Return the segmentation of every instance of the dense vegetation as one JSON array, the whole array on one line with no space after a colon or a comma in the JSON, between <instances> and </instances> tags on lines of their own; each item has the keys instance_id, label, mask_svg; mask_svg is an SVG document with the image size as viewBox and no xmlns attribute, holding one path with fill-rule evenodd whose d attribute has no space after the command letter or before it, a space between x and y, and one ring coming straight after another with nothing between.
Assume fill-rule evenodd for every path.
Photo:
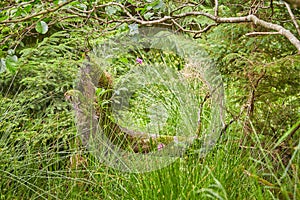
<instances>
[{"instance_id":1,"label":"dense vegetation","mask_svg":"<svg viewBox=\"0 0 300 200\"><path fill-rule=\"evenodd\" d=\"M300 38L299 21L300 12L297 1L290 6L282 1L171 1L153 0L139 1L121 0L117 2L95 0L89 1L55 0L51 1L29 0L0 2L0 132L0 199L7 199L256 199L299 199L300 195L300 130L300 84L299 80L300 62L298 43L291 43L290 36L262 24L241 20L236 23L224 22L223 18L253 16L289 31L296 39ZM170 165L162 169L145 173L124 173L100 163L85 147L75 124L74 111L71 104L65 98L65 94L76 87L79 69L93 50L107 38L133 31L148 25L156 27L164 27L182 33L206 50L222 75L226 95L226 111L225 128L218 142L206 157L200 157L196 150L200 147L195 144L180 158ZM144 52L124 52L118 59L112 60L113 67L109 73L115 81L136 65L136 57L144 58L144 62L166 64L179 72L185 69L185 62L173 53L148 51ZM200 101L204 99L207 92L201 81L191 80L194 90L200 94ZM168 90L163 88L153 88L168 97ZM146 124L148 119L140 113L141 125ZM136 109L136 114L145 109L140 103ZM221 17L208 17L201 12Z\"/></svg>"}]
</instances>

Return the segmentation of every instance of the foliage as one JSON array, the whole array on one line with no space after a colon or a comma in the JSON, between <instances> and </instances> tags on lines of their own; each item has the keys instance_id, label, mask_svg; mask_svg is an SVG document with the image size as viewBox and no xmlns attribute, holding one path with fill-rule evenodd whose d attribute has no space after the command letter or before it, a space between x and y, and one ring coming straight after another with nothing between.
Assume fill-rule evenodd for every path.
<instances>
[{"instance_id":1,"label":"foliage","mask_svg":"<svg viewBox=\"0 0 300 200\"><path fill-rule=\"evenodd\" d=\"M151 24L157 27L167 27L180 32L186 32L187 36L198 38L197 42L207 50L222 74L226 89L227 128L218 144L206 158L199 158L196 144L181 158L171 165L161 170L142 174L130 174L122 173L103 165L83 147L77 133L71 106L66 102L64 95L66 91L73 89L78 70L87 53L101 41L110 36L128 31L137 32L142 25L168 16L197 11L214 14L214 1L173 1L151 0L139 1L121 0L117 2L100 0L86 1L39 1L41 0L0 1L0 181L1 199L27 199L31 198L54 199L253 199L296 199L300 197L299 178L300 149L299 132L299 100L300 96L299 73L300 59L294 46L282 35L265 35L250 37L246 33L257 32L268 32L266 28L251 23L221 24L201 15L174 18L177 25L170 20ZM284 27L299 38L297 31L284 4L277 1L225 1L219 1L219 16L224 17L238 17L248 15L250 11L261 19ZM120 54L120 58L112 60L111 73L114 79L122 76L134 66L138 57L153 63L167 63L177 70L181 70L185 63L174 55L152 51L145 53L137 52ZM195 90L204 95L201 84L191 81ZM147 109L138 103L135 112ZM292 8L294 15L299 16L299 8ZM198 34L190 31L200 31L211 25L212 27ZM131 14L135 21L130 18L122 6ZM145 124L150 119L146 118L140 124ZM165 88L158 88L162 94Z\"/></svg>"},{"instance_id":2,"label":"foliage","mask_svg":"<svg viewBox=\"0 0 300 200\"><path fill-rule=\"evenodd\" d=\"M72 88L74 80L76 76L77 66L76 60L81 58L74 52L69 51L75 46L75 40L70 44L70 39L65 39L69 34L62 32L58 32L47 38L32 48L27 48L21 51L16 73L6 72L0 74L1 96L0 105L0 132L1 144L0 142L1 156L0 162L1 170L1 180L7 180L2 182L0 187L6 190L7 186L16 187L18 183L23 184L29 184L29 190L39 192L43 191L43 184L42 179L36 178L47 171L55 169L56 170L64 166L75 139L76 131L74 127L73 116L70 111L70 107L63 99L64 92ZM41 185L40 190L32 184ZM26 180L31 177L34 181ZM65 40L62 44L59 42ZM31 176L38 173L39 175Z\"/></svg>"}]
</instances>

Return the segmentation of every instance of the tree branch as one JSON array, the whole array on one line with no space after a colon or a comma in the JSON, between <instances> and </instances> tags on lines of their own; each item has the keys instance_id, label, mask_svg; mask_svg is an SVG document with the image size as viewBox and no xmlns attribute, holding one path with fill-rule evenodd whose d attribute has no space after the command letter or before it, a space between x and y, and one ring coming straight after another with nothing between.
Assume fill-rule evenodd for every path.
<instances>
[{"instance_id":1,"label":"tree branch","mask_svg":"<svg viewBox=\"0 0 300 200\"><path fill-rule=\"evenodd\" d=\"M95 7L96 9L114 5L120 7L129 19L128 21L132 21L143 25L148 25L159 24L168 21L172 20L173 24L177 26L187 32L191 32L190 30L186 30L181 27L174 19L187 17L190 16L204 16L216 22L217 23L235 23L252 22L257 25L259 25L265 28L277 31L279 34L284 36L297 48L299 55L300 53L300 42L298 38L293 35L290 31L286 29L282 26L265 21L251 14L247 16L237 17L220 17L213 15L212 14L200 11L192 12L188 12L175 15L168 16L164 16L164 17L156 20L152 20L148 21L134 17L126 8L125 6L119 3L114 2L110 2L110 3L100 5ZM219 1L215 0L215 15L217 12L218 2ZM207 28L209 29L212 27L210 26Z\"/></svg>"},{"instance_id":2,"label":"tree branch","mask_svg":"<svg viewBox=\"0 0 300 200\"><path fill-rule=\"evenodd\" d=\"M251 21L255 24L261 25L262 27L278 31L281 35L285 36L297 49L299 54L300 54L300 42L298 38L293 35L290 31L279 25L268 22L265 21L260 19L254 15L250 15L246 17L248 21L249 20Z\"/></svg>"},{"instance_id":3,"label":"tree branch","mask_svg":"<svg viewBox=\"0 0 300 200\"><path fill-rule=\"evenodd\" d=\"M122 9L129 18L133 21L143 25L151 25L161 23L172 19L188 17L189 16L200 16L198 15L204 16L216 22L217 23L235 23L252 22L257 25L259 25L265 28L277 31L281 35L285 36L297 49L299 54L300 54L300 42L298 38L294 36L291 32L283 27L283 26L265 21L251 14L251 15L239 17L224 17L224 18L213 15L212 14L200 11L196 12L188 12L176 15L169 16L165 16L162 18L157 20L147 21L138 19L131 15L131 13L121 4L112 2L112 3L101 5L101 7L105 7L107 5L115 5L121 7ZM217 6L217 0L216 2L215 0L216 4ZM217 10L215 7L215 11Z\"/></svg>"},{"instance_id":4,"label":"tree branch","mask_svg":"<svg viewBox=\"0 0 300 200\"><path fill-rule=\"evenodd\" d=\"M194 39L200 38L201 36L201 32L202 33L209 31L212 27L219 25L216 23L212 24L211 24L207 26L194 35ZM199 34L200 36L198 36Z\"/></svg>"},{"instance_id":5,"label":"tree branch","mask_svg":"<svg viewBox=\"0 0 300 200\"><path fill-rule=\"evenodd\" d=\"M139 19L135 17L129 12L125 6L119 3L113 2L96 6L93 9L93 11L97 9L102 8L109 6L116 6L120 7L128 18L124 21L131 22L135 22L144 25L148 25L159 24L172 21L172 23L181 29L186 32L192 32L196 34L199 34L208 30L213 26L220 23L245 23L243 22L249 23L251 22L257 25L259 25L265 28L277 31L281 35L285 36L297 49L300 55L300 42L298 38L293 35L290 31L279 25L265 21L251 14L247 16L237 17L217 17L218 11L218 2L219 1L215 0L215 11L214 15L212 14L200 11L190 12L183 13L175 15L165 16L159 19L147 21L148 20ZM216 24L211 25L202 30L197 31L193 31L182 28L174 19L189 17L187 16L203 16L215 21ZM48 14L48 13L57 11L60 8L74 1L75 0L70 0L61 4L54 8L50 8L40 12L20 19L0 21L0 24L15 23L22 22L37 16L42 15ZM299 26L297 26L298 33L300 32ZM247 35L254 35L254 33L250 33ZM274 32L270 34L275 34ZM300 3L300 1L296 1ZM291 18L295 19L294 17Z\"/></svg>"},{"instance_id":6,"label":"tree branch","mask_svg":"<svg viewBox=\"0 0 300 200\"><path fill-rule=\"evenodd\" d=\"M299 36L300 36L300 30L298 22L297 22L295 17L291 9L289 4L285 2L284 3L287 8L289 14L294 24Z\"/></svg>"},{"instance_id":7,"label":"tree branch","mask_svg":"<svg viewBox=\"0 0 300 200\"><path fill-rule=\"evenodd\" d=\"M292 6L293 7L300 7L300 0L283 0Z\"/></svg>"},{"instance_id":8,"label":"tree branch","mask_svg":"<svg viewBox=\"0 0 300 200\"><path fill-rule=\"evenodd\" d=\"M166 21L172 19L172 17L170 16L164 16L164 17L157 20L148 21L142 20L136 18L127 10L125 6L119 3L111 2L111 3L100 5L95 8L100 8L110 6L112 5L119 6L130 19L135 22L143 25L149 25L158 24Z\"/></svg>"},{"instance_id":9,"label":"tree branch","mask_svg":"<svg viewBox=\"0 0 300 200\"><path fill-rule=\"evenodd\" d=\"M177 20L171 19L172 23L176 25L180 30L187 33L191 33L195 34L194 38L197 38L197 35L202 34L200 33L206 32L212 28L213 26L217 26L217 24L216 23L208 25L204 28L199 30L190 30L183 28L180 24L175 21Z\"/></svg>"},{"instance_id":10,"label":"tree branch","mask_svg":"<svg viewBox=\"0 0 300 200\"><path fill-rule=\"evenodd\" d=\"M57 10L66 5L74 1L75 0L71 0L67 1L63 3L58 5L57 7L53 8L49 8L43 11L30 15L27 16L23 18L12 20L8 20L0 21L0 24L4 24L15 23L26 21L26 20L31 19L37 16L43 15L53 12L57 11Z\"/></svg>"},{"instance_id":11,"label":"tree branch","mask_svg":"<svg viewBox=\"0 0 300 200\"><path fill-rule=\"evenodd\" d=\"M300 42L298 38L293 35L290 31L286 29L282 26L265 21L260 19L254 15L250 15L241 17L231 17L225 18L227 17L221 18L217 17L211 14L203 12L199 11L201 12L190 12L184 13L174 16L176 18L180 18L188 16L197 16L199 15L207 17L213 20L217 23L235 23L252 22L256 25L259 25L265 28L266 28L278 31L280 35L282 35L286 37L297 49L299 54L300 54Z\"/></svg>"},{"instance_id":12,"label":"tree branch","mask_svg":"<svg viewBox=\"0 0 300 200\"><path fill-rule=\"evenodd\" d=\"M218 0L215 0L215 6L214 10L215 16L218 16Z\"/></svg>"},{"instance_id":13,"label":"tree branch","mask_svg":"<svg viewBox=\"0 0 300 200\"><path fill-rule=\"evenodd\" d=\"M247 33L244 35L249 36L265 35L277 35L281 33L277 32L250 32L252 33Z\"/></svg>"}]
</instances>

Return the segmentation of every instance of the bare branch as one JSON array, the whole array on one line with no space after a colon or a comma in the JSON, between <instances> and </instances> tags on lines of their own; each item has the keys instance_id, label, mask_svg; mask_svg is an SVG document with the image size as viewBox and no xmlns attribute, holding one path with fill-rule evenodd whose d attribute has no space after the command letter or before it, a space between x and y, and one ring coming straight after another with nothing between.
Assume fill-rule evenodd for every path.
<instances>
[{"instance_id":1,"label":"bare branch","mask_svg":"<svg viewBox=\"0 0 300 200\"><path fill-rule=\"evenodd\" d=\"M298 38L293 35L290 31L286 29L282 26L268 22L265 21L260 19L254 15L250 15L241 17L236 17L220 18L205 12L188 12L186 13L180 14L173 17L179 18L189 16L195 16L199 15L207 17L213 20L217 23L236 23L249 22L253 22L254 24L262 26L262 27L278 31L281 35L285 36L297 49L299 54L300 52L300 42Z\"/></svg>"},{"instance_id":2,"label":"bare branch","mask_svg":"<svg viewBox=\"0 0 300 200\"><path fill-rule=\"evenodd\" d=\"M274 30L278 31L280 34L284 36L297 48L299 54L300 52L300 42L298 38L293 35L290 31L281 26L277 24L270 23L260 19L254 15L250 15L246 17L246 19L251 21L255 24L261 25L263 27Z\"/></svg>"},{"instance_id":3,"label":"bare branch","mask_svg":"<svg viewBox=\"0 0 300 200\"><path fill-rule=\"evenodd\" d=\"M172 11L171 12L170 14L172 17L173 13L174 13L184 8L189 7L193 7L196 5L192 4L188 3L189 4L185 4L179 7Z\"/></svg>"},{"instance_id":4,"label":"bare branch","mask_svg":"<svg viewBox=\"0 0 300 200\"><path fill-rule=\"evenodd\" d=\"M194 35L194 37L192 38L196 39L202 36L197 36L200 35L202 33L209 31L213 26L217 26L218 24L216 23L208 25L204 28L200 30L189 30L184 28L173 19L171 19L172 23L176 25L181 31L188 33L193 33Z\"/></svg>"},{"instance_id":5,"label":"bare branch","mask_svg":"<svg viewBox=\"0 0 300 200\"><path fill-rule=\"evenodd\" d=\"M291 9L289 4L285 2L284 3L287 8L289 14L293 22L298 33L299 36L300 34L300 30L298 22L297 22L295 17Z\"/></svg>"},{"instance_id":6,"label":"bare branch","mask_svg":"<svg viewBox=\"0 0 300 200\"><path fill-rule=\"evenodd\" d=\"M119 3L112 2L105 4L95 6L91 11L84 12L85 14L89 14L97 9L102 8L109 6L116 6L120 7L128 18L121 20L114 20L112 21L127 22L135 22L144 25L149 25L166 23L171 22L182 30L188 32L196 34L195 37L199 34L203 32L208 31L211 27L215 26L220 23L245 23L243 22L249 23L251 22L257 25L259 25L265 28L277 31L281 35L285 36L297 49L300 54L300 42L298 38L293 35L290 31L279 25L265 21L251 14L247 16L237 17L217 17L218 11L218 2L219 1L215 0L215 15L208 13L200 11L182 13L177 15L165 16L159 19L146 21L148 20L139 19L135 17L129 12L125 6ZM196 31L190 30L185 29L176 22L175 19L188 17L189 16L203 16L215 21L216 24L212 24L201 30ZM32 18L38 16L48 14L48 13L57 11L60 8L74 1L75 0L69 0L52 9L50 8L40 12L20 19L0 21L0 24L15 23L24 21ZM247 35L254 35L254 33L250 33ZM79 14L83 17L84 17L84 14ZM297 30L299 33L299 25ZM276 34L274 33L267 33L270 34ZM85 17L91 17L89 15ZM264 33L259 35L266 34Z\"/></svg>"},{"instance_id":7,"label":"bare branch","mask_svg":"<svg viewBox=\"0 0 300 200\"><path fill-rule=\"evenodd\" d=\"M294 36L290 31L286 29L282 26L265 21L251 14L251 15L240 17L230 17L226 18L226 17L222 18L213 15L209 13L199 11L197 12L188 12L176 15L170 16L165 16L162 18L157 20L147 21L141 20L134 17L131 14L122 4L112 2L112 3L101 5L101 7L105 7L107 5L115 5L121 7L125 13L131 20L140 24L147 25L151 25L161 23L172 19L179 18L183 18L189 16L196 16L200 15L209 18L217 23L234 23L253 22L254 24L262 26L262 27L277 31L278 32L282 35L286 37L297 49L299 54L300 52L300 43L299 39Z\"/></svg>"},{"instance_id":8,"label":"bare branch","mask_svg":"<svg viewBox=\"0 0 300 200\"><path fill-rule=\"evenodd\" d=\"M288 3L293 7L300 7L300 0L283 0Z\"/></svg>"},{"instance_id":9,"label":"bare branch","mask_svg":"<svg viewBox=\"0 0 300 200\"><path fill-rule=\"evenodd\" d=\"M215 16L218 16L218 0L215 0L215 6L214 10Z\"/></svg>"},{"instance_id":10,"label":"bare branch","mask_svg":"<svg viewBox=\"0 0 300 200\"><path fill-rule=\"evenodd\" d=\"M158 24L164 22L173 18L174 17L169 16L165 16L162 18L157 20L147 21L138 19L132 16L132 14L127 10L125 6L119 3L114 2L110 2L112 3L104 4L100 5L95 8L100 8L109 6L114 5L119 6L129 18L133 21L143 25L149 25Z\"/></svg>"},{"instance_id":11,"label":"bare branch","mask_svg":"<svg viewBox=\"0 0 300 200\"><path fill-rule=\"evenodd\" d=\"M250 36L265 35L277 35L281 33L278 32L253 32L249 33L246 33L245 36Z\"/></svg>"},{"instance_id":12,"label":"bare branch","mask_svg":"<svg viewBox=\"0 0 300 200\"><path fill-rule=\"evenodd\" d=\"M2 10L6 10L11 8L16 7L18 8L32 3L35 1L33 0L32 0L28 2L23 2L16 4L11 4L7 6L2 8Z\"/></svg>"},{"instance_id":13,"label":"bare branch","mask_svg":"<svg viewBox=\"0 0 300 200\"><path fill-rule=\"evenodd\" d=\"M58 5L57 7L53 8L49 8L43 11L30 15L27 16L23 18L12 20L8 20L0 21L0 24L4 24L15 23L26 21L26 20L31 19L37 16L43 15L53 12L57 11L57 10L66 5L74 1L75 0L71 0L67 1L63 3Z\"/></svg>"},{"instance_id":14,"label":"bare branch","mask_svg":"<svg viewBox=\"0 0 300 200\"><path fill-rule=\"evenodd\" d=\"M202 33L209 31L212 27L219 25L217 23L211 24L207 26L203 29L199 31L197 31L199 32L194 35L194 39L200 38L201 36L201 32ZM200 36L198 36L199 34Z\"/></svg>"},{"instance_id":15,"label":"bare branch","mask_svg":"<svg viewBox=\"0 0 300 200\"><path fill-rule=\"evenodd\" d=\"M199 30L189 30L184 28L173 19L171 19L172 23L176 25L180 30L184 32L198 34L199 32Z\"/></svg>"},{"instance_id":16,"label":"bare branch","mask_svg":"<svg viewBox=\"0 0 300 200\"><path fill-rule=\"evenodd\" d=\"M217 21L215 20L219 17L213 15L209 13L207 13L200 11L196 11L194 12L189 12L183 13L176 15L172 16L175 18L181 18L189 16L197 16L199 15L207 17L215 21Z\"/></svg>"}]
</instances>

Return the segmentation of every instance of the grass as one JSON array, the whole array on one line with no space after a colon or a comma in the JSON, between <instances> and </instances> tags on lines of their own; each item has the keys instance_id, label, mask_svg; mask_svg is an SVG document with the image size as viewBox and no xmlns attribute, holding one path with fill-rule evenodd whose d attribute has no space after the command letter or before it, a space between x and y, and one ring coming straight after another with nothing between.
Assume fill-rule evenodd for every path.
<instances>
[{"instance_id":1,"label":"grass","mask_svg":"<svg viewBox=\"0 0 300 200\"><path fill-rule=\"evenodd\" d=\"M16 146L15 150L19 151L18 158L14 157L4 159L2 149L0 163L1 179L0 183L1 193L1 199L297 199L299 195L299 144L287 166L281 163L277 166L272 159L273 153L264 148L256 132L252 136L245 139L242 134L236 133L240 126L236 123L206 157L200 158L195 151L190 150L187 154L177 160L172 164L160 170L144 173L124 173L108 167L102 164L84 149L80 149L72 142L75 147L64 150L48 146L41 152L30 151L31 147ZM255 142L252 146L250 141Z\"/></svg>"},{"instance_id":2,"label":"grass","mask_svg":"<svg viewBox=\"0 0 300 200\"><path fill-rule=\"evenodd\" d=\"M243 132L244 121L238 120L232 124L211 151L204 157L199 156L197 150L199 146L195 145L173 163L163 169L145 173L125 173L109 167L101 163L82 145L74 123L74 118L67 104L61 100L64 90L72 80L71 75L66 75L62 80L61 71L61 63L56 64L46 64L41 67L45 72L37 69L40 75L27 80L31 88L27 85L17 88L16 92L6 96L4 89L0 101L0 199L112 199L134 199L138 200L159 199L259 199L300 199L300 171L299 167L300 159L300 150L299 131L294 126L283 135L277 131L282 137L275 139L250 125L250 129L248 135ZM56 77L53 82L59 84L63 82L63 86L55 85L51 95L47 95L52 78L42 76L52 70L57 66L51 77ZM46 101L44 111L34 107L43 103L46 98L52 98L57 97L58 103L54 106ZM29 101L26 97L39 94L38 100ZM46 86L38 88L36 78ZM37 66L34 62L28 69L28 74L32 74L32 66ZM32 113L34 109L40 114L34 117ZM235 106L235 102L229 102L230 106ZM209 116L205 109L204 117ZM40 88L47 88L42 91L36 90ZM24 95L30 90L29 96ZM48 108L56 107L54 111ZM287 141L294 141L292 145ZM16 85L20 83L26 79L19 81ZM45 80L49 80L49 86ZM25 105L21 104L24 99ZM196 83L195 87L200 87Z\"/></svg>"}]
</instances>

